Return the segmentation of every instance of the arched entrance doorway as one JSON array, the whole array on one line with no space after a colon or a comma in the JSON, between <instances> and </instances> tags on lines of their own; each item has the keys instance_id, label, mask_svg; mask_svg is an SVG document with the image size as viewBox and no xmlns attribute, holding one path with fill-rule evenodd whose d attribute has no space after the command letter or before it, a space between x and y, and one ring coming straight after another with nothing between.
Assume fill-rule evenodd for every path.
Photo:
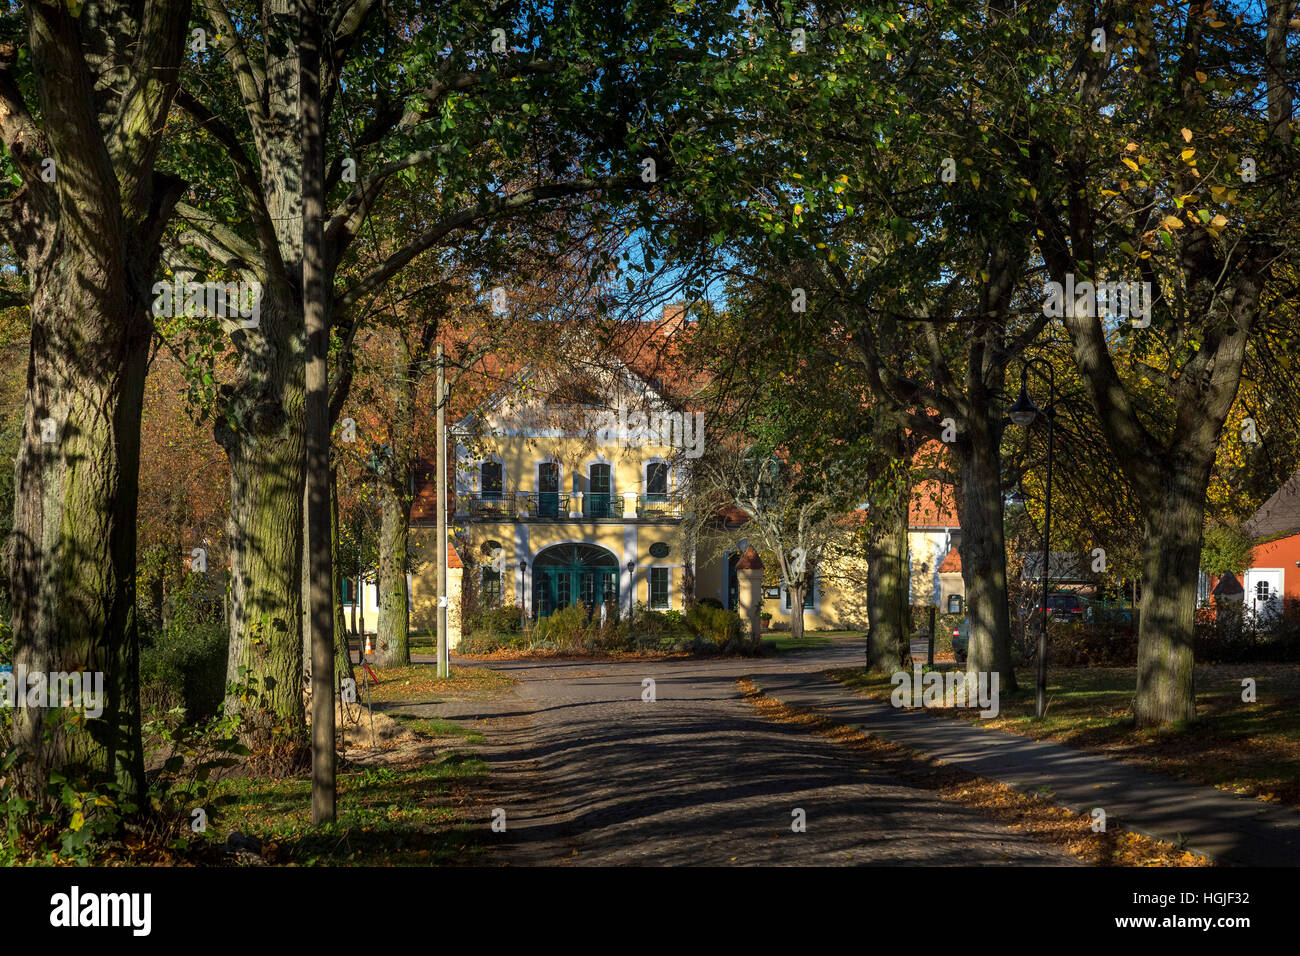
<instances>
[{"instance_id":1,"label":"arched entrance doorway","mask_svg":"<svg viewBox=\"0 0 1300 956\"><path fill-rule=\"evenodd\" d=\"M556 545L545 549L538 554L533 565L533 613L535 617L543 617L571 605L581 604L594 613L601 604L609 606L608 615L617 616L619 595L619 570L617 557L607 549L593 544L579 543Z\"/></svg>"}]
</instances>

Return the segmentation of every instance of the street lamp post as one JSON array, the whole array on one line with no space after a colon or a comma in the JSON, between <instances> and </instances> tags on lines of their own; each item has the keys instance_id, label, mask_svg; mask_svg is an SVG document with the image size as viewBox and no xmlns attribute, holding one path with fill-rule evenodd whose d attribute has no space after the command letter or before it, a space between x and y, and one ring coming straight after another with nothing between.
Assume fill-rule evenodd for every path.
<instances>
[{"instance_id":1,"label":"street lamp post","mask_svg":"<svg viewBox=\"0 0 1300 956\"><path fill-rule=\"evenodd\" d=\"M1054 449L1054 436L1053 427L1056 397L1054 381L1054 371L1050 363L1037 359L1026 359L1022 368L1020 396L1008 411L1008 417L1016 424L1029 427L1040 415L1046 420L1048 445L1044 519L1042 584L1042 624L1038 640L1038 653L1036 683L1036 718L1043 719L1046 707L1046 682L1047 632L1049 613L1048 593L1050 561L1051 502ZM1049 400L1045 410L1040 411L1027 394L1027 376L1031 366L1045 367L1049 388Z\"/></svg>"}]
</instances>

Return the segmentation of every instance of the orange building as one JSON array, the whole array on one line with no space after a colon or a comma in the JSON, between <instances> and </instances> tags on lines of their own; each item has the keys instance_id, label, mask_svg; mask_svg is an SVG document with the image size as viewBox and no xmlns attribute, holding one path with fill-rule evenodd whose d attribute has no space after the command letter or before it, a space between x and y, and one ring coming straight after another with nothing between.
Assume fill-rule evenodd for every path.
<instances>
[{"instance_id":1,"label":"orange building","mask_svg":"<svg viewBox=\"0 0 1300 956\"><path fill-rule=\"evenodd\" d=\"M1280 612L1283 600L1300 600L1300 470L1270 497L1245 526L1255 543L1252 565L1243 575L1247 613L1274 614Z\"/></svg>"}]
</instances>

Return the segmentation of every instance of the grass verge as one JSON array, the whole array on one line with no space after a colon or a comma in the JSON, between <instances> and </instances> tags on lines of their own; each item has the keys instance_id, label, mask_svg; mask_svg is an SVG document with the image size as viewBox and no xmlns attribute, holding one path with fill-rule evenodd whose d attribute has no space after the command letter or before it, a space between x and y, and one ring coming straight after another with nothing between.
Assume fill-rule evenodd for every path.
<instances>
[{"instance_id":1,"label":"grass verge","mask_svg":"<svg viewBox=\"0 0 1300 956\"><path fill-rule=\"evenodd\" d=\"M795 638L788 632L765 632L762 637L763 648L778 653L796 652L825 646L832 643L829 636L807 633L801 638Z\"/></svg>"},{"instance_id":2,"label":"grass verge","mask_svg":"<svg viewBox=\"0 0 1300 956\"><path fill-rule=\"evenodd\" d=\"M1197 665L1195 676L1198 720L1192 727L1137 730L1131 714L1137 670L1131 667L1060 668L1048 671L1048 707L1042 722L1034 717L1033 685L1024 683L1017 695L1002 693L998 718L978 718L975 711L927 708L925 713L937 719L962 719L1036 739L1049 740L1123 760L1170 775L1272 803L1300 806L1300 664ZM888 676L868 674L859 669L835 669L826 674L858 693L888 701L893 688ZM1255 680L1255 702L1242 701L1242 680Z\"/></svg>"},{"instance_id":3,"label":"grass verge","mask_svg":"<svg viewBox=\"0 0 1300 956\"><path fill-rule=\"evenodd\" d=\"M449 678L438 678L436 664L430 663L374 669L380 683L358 688L358 698L364 703L367 688L373 703L419 700L425 702L428 698L445 697L468 698L493 695L518 683L513 676L484 667L453 666Z\"/></svg>"},{"instance_id":4,"label":"grass verge","mask_svg":"<svg viewBox=\"0 0 1300 956\"><path fill-rule=\"evenodd\" d=\"M424 764L408 768L383 766L339 771L337 778L339 816L335 823L315 828L310 821L310 778L233 778L221 782L217 792L234 800L221 809L220 833L233 830L262 840L262 861L273 864L314 865L451 865L476 863L482 851L478 827L467 822L464 810L473 803L473 783L486 773L486 765L475 756L453 749Z\"/></svg>"}]
</instances>

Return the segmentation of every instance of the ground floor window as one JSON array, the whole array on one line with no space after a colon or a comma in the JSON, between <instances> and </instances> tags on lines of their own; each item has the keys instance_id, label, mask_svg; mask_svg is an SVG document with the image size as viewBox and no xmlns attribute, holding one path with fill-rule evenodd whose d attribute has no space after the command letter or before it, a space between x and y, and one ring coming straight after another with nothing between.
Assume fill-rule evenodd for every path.
<instances>
[{"instance_id":1,"label":"ground floor window","mask_svg":"<svg viewBox=\"0 0 1300 956\"><path fill-rule=\"evenodd\" d=\"M948 598L948 613L953 614L961 613L962 609L962 599L960 595L954 594L950 594Z\"/></svg>"},{"instance_id":2,"label":"ground floor window","mask_svg":"<svg viewBox=\"0 0 1300 956\"><path fill-rule=\"evenodd\" d=\"M657 610L663 610L671 608L671 569L664 567L652 567L649 573L650 597L650 608Z\"/></svg>"},{"instance_id":3,"label":"ground floor window","mask_svg":"<svg viewBox=\"0 0 1300 956\"><path fill-rule=\"evenodd\" d=\"M493 567L482 568L481 591L483 604L488 607L498 607L502 602L502 573Z\"/></svg>"},{"instance_id":4,"label":"ground floor window","mask_svg":"<svg viewBox=\"0 0 1300 956\"><path fill-rule=\"evenodd\" d=\"M815 581L808 585L803 598L803 606L806 610L814 608L815 585ZM784 608L788 610L792 609L792 598L790 588L784 589Z\"/></svg>"}]
</instances>

